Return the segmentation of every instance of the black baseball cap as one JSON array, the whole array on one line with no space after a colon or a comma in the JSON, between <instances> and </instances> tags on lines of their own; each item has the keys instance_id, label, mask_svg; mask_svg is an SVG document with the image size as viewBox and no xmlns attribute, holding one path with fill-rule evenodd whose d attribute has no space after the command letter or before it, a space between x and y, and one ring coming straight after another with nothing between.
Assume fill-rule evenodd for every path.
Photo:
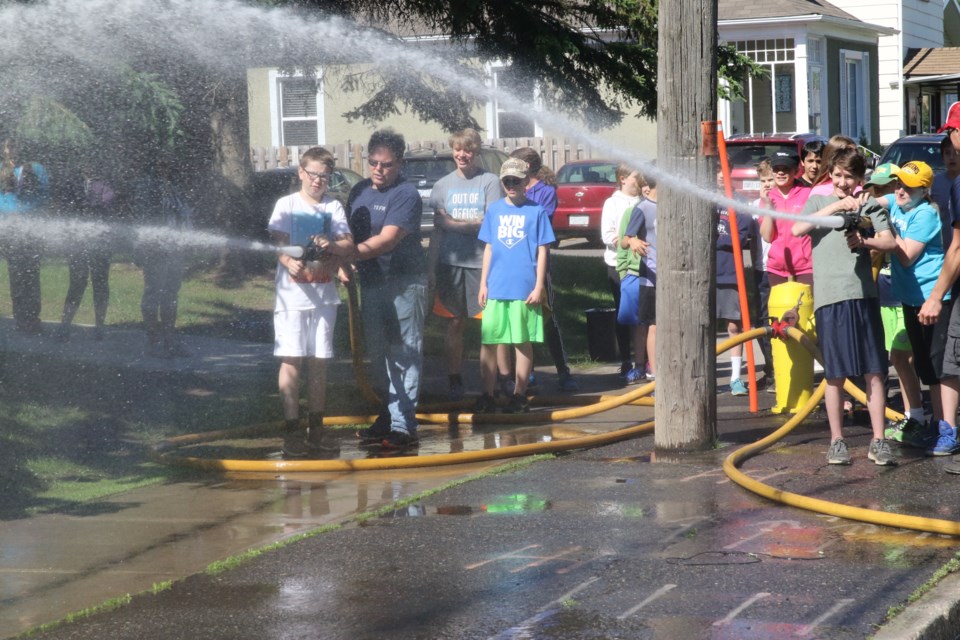
<instances>
[{"instance_id":1,"label":"black baseball cap","mask_svg":"<svg viewBox=\"0 0 960 640\"><path fill-rule=\"evenodd\" d=\"M797 154L784 151L776 151L770 158L771 167L782 166L798 166L800 161Z\"/></svg>"}]
</instances>

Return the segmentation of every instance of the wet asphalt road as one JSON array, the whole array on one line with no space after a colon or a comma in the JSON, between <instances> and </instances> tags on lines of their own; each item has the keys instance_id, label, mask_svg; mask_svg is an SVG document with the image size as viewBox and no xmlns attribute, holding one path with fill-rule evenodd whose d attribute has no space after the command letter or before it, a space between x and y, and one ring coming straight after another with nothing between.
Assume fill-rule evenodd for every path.
<instances>
[{"instance_id":1,"label":"wet asphalt road","mask_svg":"<svg viewBox=\"0 0 960 640\"><path fill-rule=\"evenodd\" d=\"M451 488L395 513L293 543L217 576L196 575L157 595L137 596L132 604L35 637L40 638L224 638L602 638L675 639L866 638L876 630L890 607L900 604L955 553L955 539L852 522L774 505L728 482L718 466L731 447L676 462L651 462L652 437L647 438L568 455ZM960 510L952 492L928 490L940 480L938 461L907 455L898 469L876 467L865 460L866 428L850 428L854 465L842 469L823 464L828 435L822 422L813 422L791 437L794 446L777 448L746 463L749 475L786 489L862 506L956 519ZM754 418L726 405L720 431L725 442L751 441L779 420L767 414Z\"/></svg>"}]
</instances>

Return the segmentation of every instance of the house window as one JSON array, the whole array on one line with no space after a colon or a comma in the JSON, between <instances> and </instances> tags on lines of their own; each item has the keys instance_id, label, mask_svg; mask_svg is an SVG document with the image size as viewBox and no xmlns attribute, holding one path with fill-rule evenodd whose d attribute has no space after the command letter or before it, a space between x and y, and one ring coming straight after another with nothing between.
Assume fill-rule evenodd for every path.
<instances>
[{"instance_id":1,"label":"house window","mask_svg":"<svg viewBox=\"0 0 960 640\"><path fill-rule=\"evenodd\" d=\"M818 38L809 38L807 42L807 67L808 79L807 83L808 115L808 130L822 135L825 128L822 106L824 102L823 95L824 84L823 61L823 41Z\"/></svg>"},{"instance_id":2,"label":"house window","mask_svg":"<svg viewBox=\"0 0 960 640\"><path fill-rule=\"evenodd\" d=\"M488 107L488 114L490 121L488 127L492 138L514 138L535 137L538 133L538 128L528 112L518 109L518 105L502 103L496 93L491 103ZM491 71L491 83L494 88L509 94L525 104L534 104L535 100L534 84L527 78L521 76L508 66L492 66Z\"/></svg>"},{"instance_id":3,"label":"house window","mask_svg":"<svg viewBox=\"0 0 960 640\"><path fill-rule=\"evenodd\" d=\"M299 77L278 77L277 82L280 146L310 146L323 143L321 136L321 123L318 105L321 99L319 82L311 78Z\"/></svg>"},{"instance_id":4,"label":"house window","mask_svg":"<svg viewBox=\"0 0 960 640\"><path fill-rule=\"evenodd\" d=\"M841 132L859 142L869 144L871 140L870 105L869 57L866 52L841 49L840 54L840 110Z\"/></svg>"},{"instance_id":5,"label":"house window","mask_svg":"<svg viewBox=\"0 0 960 640\"><path fill-rule=\"evenodd\" d=\"M775 39L745 40L733 43L739 52L747 56L767 70L767 74L760 77L747 77L745 83L745 99L742 107L734 103L732 110L733 130L754 133L792 132L797 130L795 88L796 82L795 41L792 37Z\"/></svg>"}]
</instances>

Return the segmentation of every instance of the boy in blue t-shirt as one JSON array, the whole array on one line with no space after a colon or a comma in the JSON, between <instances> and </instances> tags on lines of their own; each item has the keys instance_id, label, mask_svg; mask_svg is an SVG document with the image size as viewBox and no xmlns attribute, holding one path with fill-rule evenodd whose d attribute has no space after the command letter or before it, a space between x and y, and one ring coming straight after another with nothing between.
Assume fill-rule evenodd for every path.
<instances>
[{"instance_id":1,"label":"boy in blue t-shirt","mask_svg":"<svg viewBox=\"0 0 960 640\"><path fill-rule=\"evenodd\" d=\"M529 164L517 158L510 158L501 165L500 176L507 197L490 205L483 219L478 238L485 243L478 300L483 312L481 324L482 343L480 356L484 391L476 404L475 413L492 413L495 408L493 393L497 377L497 344L514 345L516 354L515 381L514 393L505 413L529 412L529 402L525 394L532 365L532 342L543 342L542 304L544 300L548 247L555 239L549 218L543 207L527 199L524 194Z\"/></svg>"}]
</instances>

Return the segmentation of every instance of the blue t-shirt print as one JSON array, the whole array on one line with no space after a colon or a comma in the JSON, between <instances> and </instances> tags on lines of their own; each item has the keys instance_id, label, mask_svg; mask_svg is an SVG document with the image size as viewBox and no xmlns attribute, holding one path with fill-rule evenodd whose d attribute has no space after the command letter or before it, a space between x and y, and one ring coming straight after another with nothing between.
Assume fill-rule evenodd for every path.
<instances>
[{"instance_id":1,"label":"blue t-shirt print","mask_svg":"<svg viewBox=\"0 0 960 640\"><path fill-rule=\"evenodd\" d=\"M489 298L503 300L525 300L533 290L536 284L537 251L539 246L551 244L555 238L548 216L541 206L529 200L519 207L510 204L504 199L492 204L488 209L481 226L479 239L491 246L492 255L487 284Z\"/></svg>"}]
</instances>

